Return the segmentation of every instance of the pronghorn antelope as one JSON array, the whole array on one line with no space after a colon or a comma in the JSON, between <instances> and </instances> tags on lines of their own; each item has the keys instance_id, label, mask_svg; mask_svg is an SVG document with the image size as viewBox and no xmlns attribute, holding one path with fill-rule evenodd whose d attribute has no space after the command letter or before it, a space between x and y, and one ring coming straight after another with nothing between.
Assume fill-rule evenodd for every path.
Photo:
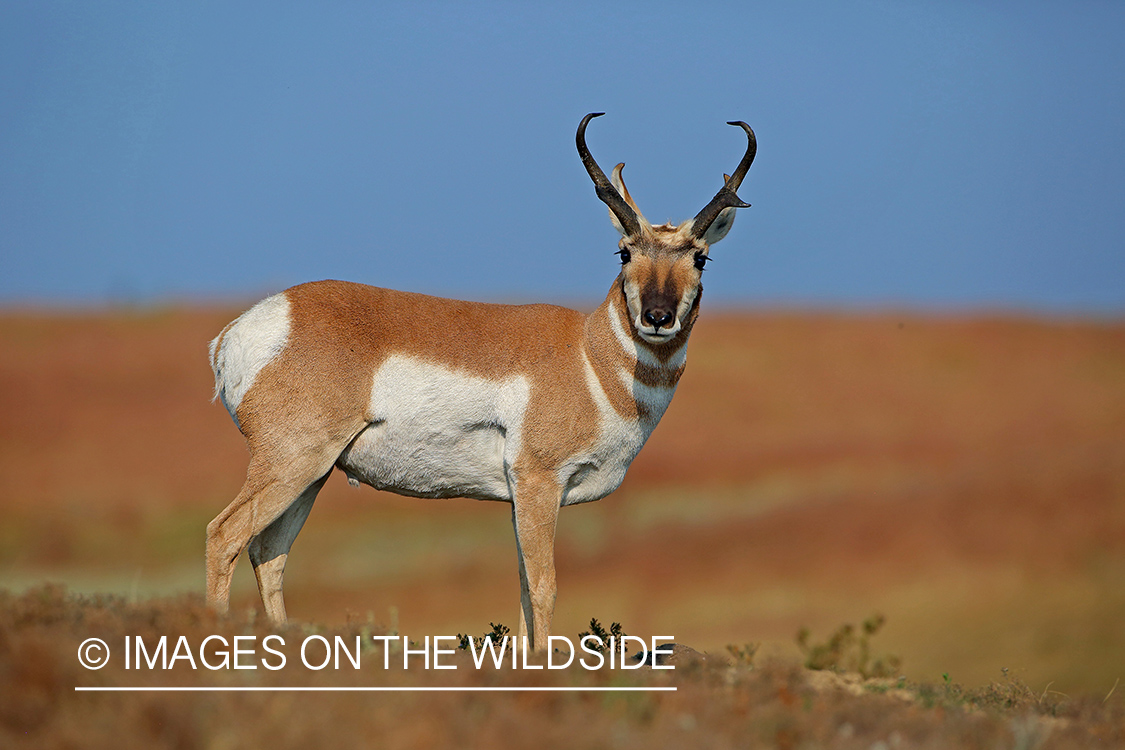
<instances>
[{"instance_id":1,"label":"pronghorn antelope","mask_svg":"<svg viewBox=\"0 0 1125 750\"><path fill-rule=\"evenodd\" d=\"M286 621L282 584L287 555L332 467L341 469L350 481L414 497L463 497L511 503L522 595L518 636L529 635L532 648L546 647L556 595L553 547L559 507L601 499L616 488L668 405L685 365L687 341L699 310L702 274L710 246L729 232L736 208L748 207L735 195L757 152L754 133L745 122L735 122L749 137L744 157L713 199L689 222L653 225L644 218L622 181L622 163L607 177L588 151L584 134L595 112L582 119L575 136L578 152L618 232L621 269L604 302L588 315L553 305L501 305L458 301L337 281L308 282L262 300L224 328L209 346L216 393L246 438L251 455L245 483L234 501L207 526L207 598L213 609L226 612L235 561L247 547L267 615L278 624Z\"/></svg>"}]
</instances>

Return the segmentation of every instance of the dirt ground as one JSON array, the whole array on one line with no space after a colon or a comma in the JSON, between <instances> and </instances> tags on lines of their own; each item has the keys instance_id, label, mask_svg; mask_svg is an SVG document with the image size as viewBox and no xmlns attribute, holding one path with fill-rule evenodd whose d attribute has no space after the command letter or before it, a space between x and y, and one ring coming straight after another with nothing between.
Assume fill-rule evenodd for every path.
<instances>
[{"instance_id":1,"label":"dirt ground","mask_svg":"<svg viewBox=\"0 0 1125 750\"><path fill-rule=\"evenodd\" d=\"M949 681L934 685L809 670L777 659L758 661L677 652L671 669L543 669L544 659L532 656L516 666L476 665L470 653L454 651L441 657L444 670L424 669L417 655L404 657L401 649L383 653L382 629L354 623L336 628L269 628L242 615L220 619L206 609L198 595L130 604L114 597L77 598L58 587L40 587L16 596L0 591L0 744L5 747L116 748L316 747L459 748L573 747L608 748L754 747L797 748L1039 748L1053 750L1120 747L1125 740L1125 702L1034 691L1013 678L970 691ZM75 659L74 644L89 637L100 637L112 652L105 667L85 671ZM123 653L140 639L147 649L127 668ZM339 667L328 660L327 642L344 644ZM241 642L240 670L220 666ZM228 689L223 692L155 692L165 687ZM158 638L187 644L157 653ZM305 657L297 644L315 643Z\"/></svg>"},{"instance_id":2,"label":"dirt ground","mask_svg":"<svg viewBox=\"0 0 1125 750\"><path fill-rule=\"evenodd\" d=\"M563 510L558 535L559 596L555 632L577 634L592 618L621 622L631 635L666 635L708 653L725 653L726 644L760 643L759 658L797 659L795 635L802 626L824 638L840 625L880 612L888 619L874 647L902 658L902 675L912 682L942 684L942 674L971 689L1014 675L1035 690L1105 697L1125 669L1125 322L1027 317L704 311L690 345L687 370L668 412L618 492L601 502ZM240 435L212 394L205 345L238 310L176 308L88 313L4 312L0 318L0 586L15 593L55 580L77 593L114 593L130 601L202 590L203 527L239 490L247 457ZM334 475L292 551L285 587L292 619L336 628L358 619L419 636L485 631L490 621L514 625L519 594L508 509L501 504L407 499L349 486ZM242 614L261 607L245 561L236 575L235 609Z\"/></svg>"}]
</instances>

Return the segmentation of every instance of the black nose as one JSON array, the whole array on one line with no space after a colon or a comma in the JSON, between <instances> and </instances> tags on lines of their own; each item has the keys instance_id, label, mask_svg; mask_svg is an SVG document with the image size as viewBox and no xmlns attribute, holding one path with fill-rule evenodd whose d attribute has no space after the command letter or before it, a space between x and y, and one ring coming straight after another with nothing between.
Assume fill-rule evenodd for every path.
<instances>
[{"instance_id":1,"label":"black nose","mask_svg":"<svg viewBox=\"0 0 1125 750\"><path fill-rule=\"evenodd\" d=\"M659 308L645 310L642 317L645 322L657 329L669 325L672 321L674 316L672 312L668 310Z\"/></svg>"}]
</instances>

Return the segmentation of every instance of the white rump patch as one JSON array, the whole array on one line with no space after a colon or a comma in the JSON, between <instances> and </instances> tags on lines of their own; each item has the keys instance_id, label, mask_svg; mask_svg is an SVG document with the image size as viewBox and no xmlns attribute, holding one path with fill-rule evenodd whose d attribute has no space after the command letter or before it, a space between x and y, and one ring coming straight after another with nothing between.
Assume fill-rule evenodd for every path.
<instances>
[{"instance_id":1,"label":"white rump patch","mask_svg":"<svg viewBox=\"0 0 1125 750\"><path fill-rule=\"evenodd\" d=\"M210 356L215 379L215 397L219 398L233 419L238 423L237 410L243 398L252 385L261 369L280 353L287 343L290 329L290 303L285 294L281 293L260 301L230 324L210 343Z\"/></svg>"}]
</instances>

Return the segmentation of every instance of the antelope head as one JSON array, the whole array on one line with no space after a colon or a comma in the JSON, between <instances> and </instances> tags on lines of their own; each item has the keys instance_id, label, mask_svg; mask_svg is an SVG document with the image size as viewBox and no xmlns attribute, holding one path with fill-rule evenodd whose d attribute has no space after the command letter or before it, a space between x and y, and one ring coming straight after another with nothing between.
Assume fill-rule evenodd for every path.
<instances>
[{"instance_id":1,"label":"antelope head","mask_svg":"<svg viewBox=\"0 0 1125 750\"><path fill-rule=\"evenodd\" d=\"M701 291L701 279L711 245L725 237L733 224L735 209L749 207L735 194L756 155L756 139L750 126L740 121L727 123L742 128L748 136L748 149L732 175L724 175L724 185L709 203L692 219L677 225L667 224L653 225L646 220L630 195L622 179L623 163L616 165L609 179L590 154L585 142L585 131L590 120L605 113L591 113L584 117L577 130L576 143L582 161L595 185L598 197L608 206L611 220L622 236L618 246L622 267L619 280L631 323L639 336L648 343L658 345L673 342L682 330L690 327Z\"/></svg>"}]
</instances>

